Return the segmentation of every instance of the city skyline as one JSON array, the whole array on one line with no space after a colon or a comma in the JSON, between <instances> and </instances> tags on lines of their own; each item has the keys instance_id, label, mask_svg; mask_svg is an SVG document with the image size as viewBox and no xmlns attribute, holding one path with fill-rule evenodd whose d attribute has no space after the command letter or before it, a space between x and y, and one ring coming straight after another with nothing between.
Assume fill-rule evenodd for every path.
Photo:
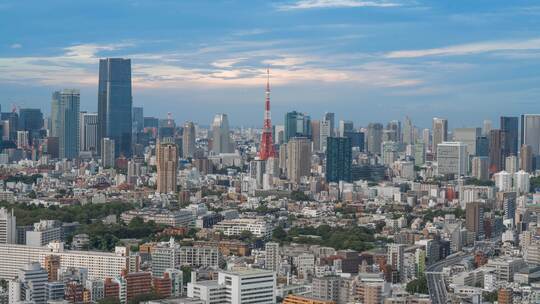
<instances>
[{"instance_id":1,"label":"city skyline","mask_svg":"<svg viewBox=\"0 0 540 304\"><path fill-rule=\"evenodd\" d=\"M422 1L363 1L293 0L268 3L258 1L177 3L163 0L158 7L146 1L128 1L112 7L107 14L99 15L100 1L73 4L65 1L54 1L46 5L36 2L20 3L5 1L0 10L6 17L0 22L4 39L0 46L0 92L4 109L12 106L47 108L51 92L67 88L81 89L81 110L97 111L98 62L100 58L113 57L131 58L133 65L133 105L145 107L145 115L163 117L170 111L177 121L196 121L209 126L215 113L227 113L232 126L262 126L260 107L264 101L265 69L270 65L273 85L273 121L278 125L285 113L294 110L308 113L313 117L321 117L325 111L335 112L338 118L355 121L355 125L366 125L370 122L403 119L407 114L416 126L428 127L435 116L448 118L451 128L479 125L483 119L498 121L498 116L540 112L534 72L540 44L535 28L540 9L528 0L508 3L485 1L455 5ZM72 12L73 25L67 30L55 17L60 6ZM137 22L140 16L146 16L150 22ZM44 29L35 29L38 24L45 24ZM23 11L25 24L20 22Z\"/></svg>"}]
</instances>

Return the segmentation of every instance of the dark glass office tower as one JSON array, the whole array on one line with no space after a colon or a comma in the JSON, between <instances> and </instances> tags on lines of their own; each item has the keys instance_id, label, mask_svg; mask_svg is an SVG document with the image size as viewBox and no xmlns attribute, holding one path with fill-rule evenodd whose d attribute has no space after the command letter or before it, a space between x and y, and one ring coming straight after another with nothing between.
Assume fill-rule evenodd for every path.
<instances>
[{"instance_id":1,"label":"dark glass office tower","mask_svg":"<svg viewBox=\"0 0 540 304\"><path fill-rule=\"evenodd\" d=\"M294 137L304 137L311 138L311 120L309 115L295 111L291 112L285 113L284 130L284 141L287 142Z\"/></svg>"},{"instance_id":2,"label":"dark glass office tower","mask_svg":"<svg viewBox=\"0 0 540 304\"><path fill-rule=\"evenodd\" d=\"M102 138L109 138L114 140L115 144L115 157L122 155L130 157L132 153L132 96L131 73L131 63L130 59L114 58L100 59L99 72L98 99L98 123L99 145ZM99 147L98 151L102 151Z\"/></svg>"},{"instance_id":3,"label":"dark glass office tower","mask_svg":"<svg viewBox=\"0 0 540 304\"><path fill-rule=\"evenodd\" d=\"M513 117L501 116L500 119L500 129L506 133L506 138L505 145L506 143L505 152L508 154L505 156L512 155L518 156L519 126L519 117Z\"/></svg>"},{"instance_id":4,"label":"dark glass office tower","mask_svg":"<svg viewBox=\"0 0 540 304\"><path fill-rule=\"evenodd\" d=\"M352 148L351 139L346 137L327 137L326 164L326 180L329 182L334 182L345 181L349 182L353 179L351 178L352 154Z\"/></svg>"},{"instance_id":5,"label":"dark glass office tower","mask_svg":"<svg viewBox=\"0 0 540 304\"><path fill-rule=\"evenodd\" d=\"M43 125L43 115L40 109L23 108L19 110L19 129L27 131L34 131L42 129Z\"/></svg>"}]
</instances>

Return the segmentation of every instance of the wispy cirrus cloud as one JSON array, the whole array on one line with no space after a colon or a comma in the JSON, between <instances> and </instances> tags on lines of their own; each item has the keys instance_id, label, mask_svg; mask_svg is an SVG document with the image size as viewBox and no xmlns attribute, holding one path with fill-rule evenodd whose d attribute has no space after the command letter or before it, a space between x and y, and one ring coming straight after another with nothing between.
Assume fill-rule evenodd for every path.
<instances>
[{"instance_id":1,"label":"wispy cirrus cloud","mask_svg":"<svg viewBox=\"0 0 540 304\"><path fill-rule=\"evenodd\" d=\"M516 51L533 50L540 50L540 38L532 38L534 39L516 40L507 40L489 41L456 45L436 48L413 50L407 50L393 51L385 54L385 58L415 58L433 56L455 56L494 52Z\"/></svg>"},{"instance_id":2,"label":"wispy cirrus cloud","mask_svg":"<svg viewBox=\"0 0 540 304\"><path fill-rule=\"evenodd\" d=\"M414 86L424 82L410 67L392 63L376 62L363 60L354 64L350 61L353 56L337 56L331 59L316 55L303 48L288 47L282 42L264 42L263 47L256 43L245 42L241 44L230 42L234 49L228 43L216 45L203 45L198 48L179 51L154 51L136 52L137 48L142 46L135 43L104 44L94 43L73 45L63 48L60 54L48 56L8 57L0 57L0 82L19 83L35 83L43 85L94 85L97 81L97 64L99 58L111 56L132 58L133 81L135 87L146 88L175 88L188 86L225 87L257 86L265 82L265 68L270 65L274 84L295 84L305 82L325 82L329 83L346 82L353 83L366 87L391 87Z\"/></svg>"},{"instance_id":3,"label":"wispy cirrus cloud","mask_svg":"<svg viewBox=\"0 0 540 304\"><path fill-rule=\"evenodd\" d=\"M374 0L296 0L295 2L278 5L278 10L288 10L311 9L334 8L343 8L366 7L393 7L402 6L402 4L397 2Z\"/></svg>"}]
</instances>

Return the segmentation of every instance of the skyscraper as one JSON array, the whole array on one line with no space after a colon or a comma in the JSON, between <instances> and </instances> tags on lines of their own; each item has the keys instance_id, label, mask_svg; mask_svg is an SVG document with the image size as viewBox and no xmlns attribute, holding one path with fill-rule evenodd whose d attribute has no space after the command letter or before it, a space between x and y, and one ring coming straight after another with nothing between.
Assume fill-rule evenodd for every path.
<instances>
[{"instance_id":1,"label":"skyscraper","mask_svg":"<svg viewBox=\"0 0 540 304\"><path fill-rule=\"evenodd\" d=\"M367 151L374 154L381 154L382 135L383 131L383 125L379 123L370 123L367 128Z\"/></svg>"},{"instance_id":2,"label":"skyscraper","mask_svg":"<svg viewBox=\"0 0 540 304\"><path fill-rule=\"evenodd\" d=\"M323 121L328 121L328 123L330 130L329 136L334 136L335 134L335 113L330 112L326 112L323 117Z\"/></svg>"},{"instance_id":3,"label":"skyscraper","mask_svg":"<svg viewBox=\"0 0 540 304\"><path fill-rule=\"evenodd\" d=\"M59 142L59 157L62 158L72 159L78 157L79 153L79 143L80 137L79 130L80 92L76 89L65 89L60 92L56 92L52 95L58 98L58 106L56 123L59 124L55 127L53 127L54 132L58 132Z\"/></svg>"},{"instance_id":4,"label":"skyscraper","mask_svg":"<svg viewBox=\"0 0 540 304\"><path fill-rule=\"evenodd\" d=\"M176 193L177 178L178 158L178 148L176 144L168 142L161 142L156 145L156 157L158 178L157 179L157 192L162 193Z\"/></svg>"},{"instance_id":5,"label":"skyscraper","mask_svg":"<svg viewBox=\"0 0 540 304\"><path fill-rule=\"evenodd\" d=\"M6 208L0 208L0 244L17 244L16 218L13 213L13 211L9 212Z\"/></svg>"},{"instance_id":6,"label":"skyscraper","mask_svg":"<svg viewBox=\"0 0 540 304\"><path fill-rule=\"evenodd\" d=\"M540 154L540 114L523 114L521 117L521 144L529 145L532 149L533 169L540 168L540 162L539 158Z\"/></svg>"},{"instance_id":7,"label":"skyscraper","mask_svg":"<svg viewBox=\"0 0 540 304\"><path fill-rule=\"evenodd\" d=\"M294 137L304 137L311 138L311 120L309 115L305 114L295 111L291 112L285 113L285 122L284 141L287 142Z\"/></svg>"},{"instance_id":8,"label":"skyscraper","mask_svg":"<svg viewBox=\"0 0 540 304\"><path fill-rule=\"evenodd\" d=\"M476 156L472 158L472 169L471 169L473 177L479 180L484 181L489 179L489 158L484 156Z\"/></svg>"},{"instance_id":9,"label":"skyscraper","mask_svg":"<svg viewBox=\"0 0 540 304\"><path fill-rule=\"evenodd\" d=\"M98 153L97 149L98 145L98 114L94 113L80 112L80 150L92 152L94 155Z\"/></svg>"},{"instance_id":10,"label":"skyscraper","mask_svg":"<svg viewBox=\"0 0 540 304\"><path fill-rule=\"evenodd\" d=\"M133 107L132 110L132 115L133 133L137 133L143 131L144 127L144 116L143 107Z\"/></svg>"},{"instance_id":11,"label":"skyscraper","mask_svg":"<svg viewBox=\"0 0 540 304\"><path fill-rule=\"evenodd\" d=\"M61 96L60 98L61 93L60 91L56 91L52 94L51 105L51 114L50 121L49 136L52 137L59 137L60 135L60 102Z\"/></svg>"},{"instance_id":12,"label":"skyscraper","mask_svg":"<svg viewBox=\"0 0 540 304\"><path fill-rule=\"evenodd\" d=\"M479 202L467 202L466 205L466 229L470 232L474 234L476 239L479 239L483 235L484 221L483 222L484 216L484 210L483 203Z\"/></svg>"},{"instance_id":13,"label":"skyscraper","mask_svg":"<svg viewBox=\"0 0 540 304\"><path fill-rule=\"evenodd\" d=\"M48 274L46 270L41 267L39 262L31 262L18 271L16 279L9 282L9 303L14 303L29 302L39 304L43 304L47 303L47 292L46 287L48 280Z\"/></svg>"},{"instance_id":14,"label":"skyscraper","mask_svg":"<svg viewBox=\"0 0 540 304\"><path fill-rule=\"evenodd\" d=\"M101 152L102 166L105 168L113 168L115 164L115 142L113 139L107 138L103 138L101 141Z\"/></svg>"},{"instance_id":15,"label":"skyscraper","mask_svg":"<svg viewBox=\"0 0 540 304\"><path fill-rule=\"evenodd\" d=\"M414 128L413 124L411 120L407 115L403 126L403 132L402 139L404 144L413 144L415 143Z\"/></svg>"},{"instance_id":16,"label":"skyscraper","mask_svg":"<svg viewBox=\"0 0 540 304\"><path fill-rule=\"evenodd\" d=\"M326 180L329 182L337 182L342 181L351 182L352 150L351 140L346 137L327 137L326 164Z\"/></svg>"},{"instance_id":17,"label":"skyscraper","mask_svg":"<svg viewBox=\"0 0 540 304\"><path fill-rule=\"evenodd\" d=\"M432 133L433 133L432 138L432 153L435 154L437 153L437 146L441 143L447 141L448 133L448 123L447 119L434 117L436 118L433 118Z\"/></svg>"},{"instance_id":18,"label":"skyscraper","mask_svg":"<svg viewBox=\"0 0 540 304\"><path fill-rule=\"evenodd\" d=\"M216 114L213 121L212 126L212 151L216 154L224 153L228 153L232 152L232 147L231 140L229 132L229 124L227 114Z\"/></svg>"},{"instance_id":19,"label":"skyscraper","mask_svg":"<svg viewBox=\"0 0 540 304\"><path fill-rule=\"evenodd\" d=\"M272 128L270 106L270 92L269 75L269 71L267 68L267 80L265 104L264 118L263 127L263 131L261 137L260 147L259 152L259 157L261 160L265 160L271 157L276 157L272 135Z\"/></svg>"},{"instance_id":20,"label":"skyscraper","mask_svg":"<svg viewBox=\"0 0 540 304\"><path fill-rule=\"evenodd\" d=\"M195 129L193 122L187 122L184 124L183 131L183 139L182 137L183 143L182 147L183 157L186 158L193 157L196 149L195 142L196 138Z\"/></svg>"},{"instance_id":21,"label":"skyscraper","mask_svg":"<svg viewBox=\"0 0 540 304\"><path fill-rule=\"evenodd\" d=\"M506 134L503 130L497 129L491 129L489 136L489 148L490 170L491 173L495 173L500 171L504 169L505 165L504 163L505 159L504 154L505 156L506 138Z\"/></svg>"},{"instance_id":22,"label":"skyscraper","mask_svg":"<svg viewBox=\"0 0 540 304\"><path fill-rule=\"evenodd\" d=\"M338 132L337 136L340 137L344 137L346 132L349 132L353 130L354 128L354 124L352 121L346 120L340 120L339 123ZM331 136L333 136L332 134Z\"/></svg>"},{"instance_id":23,"label":"skyscraper","mask_svg":"<svg viewBox=\"0 0 540 304\"><path fill-rule=\"evenodd\" d=\"M295 137L291 138L287 144L287 176L290 181L298 184L300 181L302 176L309 176L311 171L311 143L309 139L304 137Z\"/></svg>"},{"instance_id":24,"label":"skyscraper","mask_svg":"<svg viewBox=\"0 0 540 304\"><path fill-rule=\"evenodd\" d=\"M518 152L519 130L519 121L518 117L500 116L500 129L506 133L505 150L506 156L513 155L517 156Z\"/></svg>"},{"instance_id":25,"label":"skyscraper","mask_svg":"<svg viewBox=\"0 0 540 304\"><path fill-rule=\"evenodd\" d=\"M399 272L400 281L402 281L406 278L405 267L405 261L404 256L405 244L389 244L387 248L388 249L387 254L387 264L391 266L393 270Z\"/></svg>"},{"instance_id":26,"label":"skyscraper","mask_svg":"<svg viewBox=\"0 0 540 304\"><path fill-rule=\"evenodd\" d=\"M467 147L464 143L460 142L442 142L437 147L437 157L438 173L444 175L451 174L457 176L467 175L468 170L468 159Z\"/></svg>"},{"instance_id":27,"label":"skyscraper","mask_svg":"<svg viewBox=\"0 0 540 304\"><path fill-rule=\"evenodd\" d=\"M389 136L390 137L383 140L390 141L394 141L398 143L401 143L402 139L401 138L401 122L397 120L391 120L387 125L386 130Z\"/></svg>"},{"instance_id":28,"label":"skyscraper","mask_svg":"<svg viewBox=\"0 0 540 304\"><path fill-rule=\"evenodd\" d=\"M532 150L531 146L525 144L521 146L520 153L520 169L526 172L532 172L533 168L533 159Z\"/></svg>"},{"instance_id":29,"label":"skyscraper","mask_svg":"<svg viewBox=\"0 0 540 304\"><path fill-rule=\"evenodd\" d=\"M131 73L131 63L130 59L114 58L100 59L99 68L98 103L98 115L99 125L98 132L100 140L106 137L115 141L115 157L122 155L130 157L132 153L132 96Z\"/></svg>"},{"instance_id":30,"label":"skyscraper","mask_svg":"<svg viewBox=\"0 0 540 304\"><path fill-rule=\"evenodd\" d=\"M324 152L325 150L326 152L327 144L327 138L331 136L332 131L331 130L331 122L328 120L324 120L320 122L319 131L319 150Z\"/></svg>"},{"instance_id":31,"label":"skyscraper","mask_svg":"<svg viewBox=\"0 0 540 304\"><path fill-rule=\"evenodd\" d=\"M311 123L312 138L313 146L313 150L316 151L321 151L321 143L320 145L321 137L321 128L322 122L318 120L312 120Z\"/></svg>"},{"instance_id":32,"label":"skyscraper","mask_svg":"<svg viewBox=\"0 0 540 304\"><path fill-rule=\"evenodd\" d=\"M277 272L279 269L280 256L279 251L279 243L271 242L267 242L265 245L265 268L272 271Z\"/></svg>"},{"instance_id":33,"label":"skyscraper","mask_svg":"<svg viewBox=\"0 0 540 304\"><path fill-rule=\"evenodd\" d=\"M476 146L477 140L481 135L481 128L455 128L453 132L454 141L463 143L467 145L467 151L469 155L476 155Z\"/></svg>"},{"instance_id":34,"label":"skyscraper","mask_svg":"<svg viewBox=\"0 0 540 304\"><path fill-rule=\"evenodd\" d=\"M483 123L482 134L487 137L492 129L492 124L491 120L484 120Z\"/></svg>"},{"instance_id":35,"label":"skyscraper","mask_svg":"<svg viewBox=\"0 0 540 304\"><path fill-rule=\"evenodd\" d=\"M40 109L23 108L19 110L19 130L27 131L32 135L33 132L40 130L43 126L43 115Z\"/></svg>"}]
</instances>

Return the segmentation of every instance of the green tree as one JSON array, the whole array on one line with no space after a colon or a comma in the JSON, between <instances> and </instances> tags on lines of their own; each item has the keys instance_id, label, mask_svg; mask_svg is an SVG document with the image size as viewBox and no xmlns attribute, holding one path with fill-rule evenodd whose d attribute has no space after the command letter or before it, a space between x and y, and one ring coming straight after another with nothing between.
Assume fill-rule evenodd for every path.
<instances>
[{"instance_id":1,"label":"green tree","mask_svg":"<svg viewBox=\"0 0 540 304\"><path fill-rule=\"evenodd\" d=\"M407 283L406 287L406 291L410 294L418 294L416 293L423 294L427 294L429 293L427 284L427 280L425 276L422 276L418 278Z\"/></svg>"},{"instance_id":2,"label":"green tree","mask_svg":"<svg viewBox=\"0 0 540 304\"><path fill-rule=\"evenodd\" d=\"M181 266L181 268L180 268L182 272L183 278L183 283L186 284L191 282L191 276L192 268L189 266L183 265L185 266Z\"/></svg>"},{"instance_id":3,"label":"green tree","mask_svg":"<svg viewBox=\"0 0 540 304\"><path fill-rule=\"evenodd\" d=\"M275 228L272 234L272 239L277 242L283 243L284 241L288 239L288 236L286 231L280 226L279 226Z\"/></svg>"},{"instance_id":4,"label":"green tree","mask_svg":"<svg viewBox=\"0 0 540 304\"><path fill-rule=\"evenodd\" d=\"M483 293L483 297L484 301L491 303L493 303L497 301L498 299L498 293L495 289L495 291L489 292L485 292Z\"/></svg>"}]
</instances>

